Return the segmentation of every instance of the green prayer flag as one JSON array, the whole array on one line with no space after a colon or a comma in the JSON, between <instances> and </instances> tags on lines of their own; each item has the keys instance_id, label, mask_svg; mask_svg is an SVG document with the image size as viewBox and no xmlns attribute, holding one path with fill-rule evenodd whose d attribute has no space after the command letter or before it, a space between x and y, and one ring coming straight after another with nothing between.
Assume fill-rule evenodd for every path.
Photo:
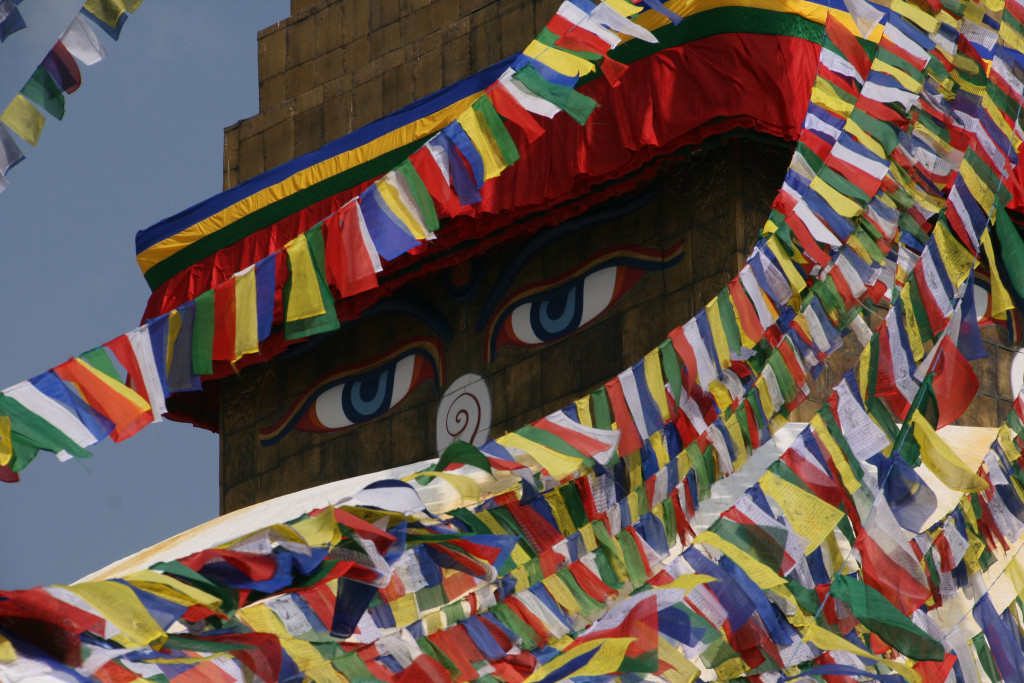
<instances>
[{"instance_id":1,"label":"green prayer flag","mask_svg":"<svg viewBox=\"0 0 1024 683\"><path fill-rule=\"evenodd\" d=\"M63 118L65 111L65 102L63 93L58 85L44 67L39 66L20 92L27 98L42 108L59 121Z\"/></svg>"},{"instance_id":2,"label":"green prayer flag","mask_svg":"<svg viewBox=\"0 0 1024 683\"><path fill-rule=\"evenodd\" d=\"M1000 248L996 257L997 262L1006 266L999 269L1004 285L1013 289L1017 296L1017 300L1024 299L1024 270L1020 266L1024 261L1024 241L1005 209L1001 207L996 211L995 230Z\"/></svg>"},{"instance_id":3,"label":"green prayer flag","mask_svg":"<svg viewBox=\"0 0 1024 683\"><path fill-rule=\"evenodd\" d=\"M883 595L873 588L850 576L839 574L833 578L830 593L848 605L857 619L882 640L907 657L920 661L942 661L946 655L941 643L930 636L900 611Z\"/></svg>"},{"instance_id":4,"label":"green prayer flag","mask_svg":"<svg viewBox=\"0 0 1024 683\"><path fill-rule=\"evenodd\" d=\"M0 394L0 414L10 418L11 430L11 459L9 466L12 471L19 472L35 458L40 449L56 453L65 452L80 458L90 457L90 453L46 420L25 407L14 398Z\"/></svg>"},{"instance_id":5,"label":"green prayer flag","mask_svg":"<svg viewBox=\"0 0 1024 683\"><path fill-rule=\"evenodd\" d=\"M195 311L193 327L193 336L191 349L193 373L197 375L209 375L213 373L213 362L212 358L215 323L215 314L214 291L211 289L199 295L195 300Z\"/></svg>"},{"instance_id":6,"label":"green prayer flag","mask_svg":"<svg viewBox=\"0 0 1024 683\"><path fill-rule=\"evenodd\" d=\"M528 65L515 73L514 77L525 87L534 94L554 104L563 110L581 125L585 123L597 105L596 101L566 86L551 83L545 79L532 66Z\"/></svg>"},{"instance_id":7,"label":"green prayer flag","mask_svg":"<svg viewBox=\"0 0 1024 683\"><path fill-rule=\"evenodd\" d=\"M435 232L439 227L439 220L435 208L433 200L419 174L408 157L393 169L404 177L416 202L424 221L426 229L431 232Z\"/></svg>"},{"instance_id":8,"label":"green prayer flag","mask_svg":"<svg viewBox=\"0 0 1024 683\"><path fill-rule=\"evenodd\" d=\"M514 141L508 132L502 120L489 96L485 94L473 103L472 107L485 121L492 136L501 153L506 165L511 165L519 160L520 156Z\"/></svg>"}]
</instances>

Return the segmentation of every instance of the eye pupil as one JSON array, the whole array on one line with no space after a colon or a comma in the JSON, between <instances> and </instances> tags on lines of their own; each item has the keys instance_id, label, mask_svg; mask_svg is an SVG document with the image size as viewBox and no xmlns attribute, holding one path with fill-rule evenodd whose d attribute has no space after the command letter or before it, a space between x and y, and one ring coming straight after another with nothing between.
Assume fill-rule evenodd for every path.
<instances>
[{"instance_id":1,"label":"eye pupil","mask_svg":"<svg viewBox=\"0 0 1024 683\"><path fill-rule=\"evenodd\" d=\"M565 330L575 313L576 309L576 296L569 296L575 292L569 292L564 296L559 296L540 302L538 309L538 318L537 323L544 332L554 334Z\"/></svg>"},{"instance_id":2,"label":"eye pupil","mask_svg":"<svg viewBox=\"0 0 1024 683\"><path fill-rule=\"evenodd\" d=\"M342 407L350 420L364 420L375 415L390 406L389 388L391 372L387 371L381 373L376 377L351 381L345 388L342 398Z\"/></svg>"},{"instance_id":3,"label":"eye pupil","mask_svg":"<svg viewBox=\"0 0 1024 683\"><path fill-rule=\"evenodd\" d=\"M551 340L561 336L578 326L581 308L579 300L581 292L580 287L575 283L570 286L553 291L541 301L532 306L530 323L535 334L542 340Z\"/></svg>"}]
</instances>

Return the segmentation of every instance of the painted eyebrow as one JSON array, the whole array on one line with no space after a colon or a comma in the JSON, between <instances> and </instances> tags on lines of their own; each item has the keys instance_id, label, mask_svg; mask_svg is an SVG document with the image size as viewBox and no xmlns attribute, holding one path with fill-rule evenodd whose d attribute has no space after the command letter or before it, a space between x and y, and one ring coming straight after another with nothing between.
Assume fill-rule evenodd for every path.
<instances>
[{"instance_id":1,"label":"painted eyebrow","mask_svg":"<svg viewBox=\"0 0 1024 683\"><path fill-rule=\"evenodd\" d=\"M627 215L643 207L656 197L661 187L656 184L652 184L624 198L612 199L580 216L568 220L553 228L543 229L526 243L515 255L501 271L480 311L476 324L477 332L483 331L518 275L537 253L554 242L588 227Z\"/></svg>"}]
</instances>

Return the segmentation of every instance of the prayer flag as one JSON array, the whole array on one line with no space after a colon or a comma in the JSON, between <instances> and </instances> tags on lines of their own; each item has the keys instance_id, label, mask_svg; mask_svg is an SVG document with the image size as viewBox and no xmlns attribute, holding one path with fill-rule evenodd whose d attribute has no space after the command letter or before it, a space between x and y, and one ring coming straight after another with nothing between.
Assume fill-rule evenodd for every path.
<instances>
[{"instance_id":1,"label":"prayer flag","mask_svg":"<svg viewBox=\"0 0 1024 683\"><path fill-rule=\"evenodd\" d=\"M535 95L550 102L568 114L581 125L585 123L597 105L596 101L584 95L569 87L552 83L544 79L533 66L527 65L515 73L513 78Z\"/></svg>"},{"instance_id":2,"label":"prayer flag","mask_svg":"<svg viewBox=\"0 0 1024 683\"><path fill-rule=\"evenodd\" d=\"M18 4L12 0L8 0L0 4L0 11L6 10L3 17L0 21L0 43L14 33L26 28L26 24L18 8L13 5Z\"/></svg>"},{"instance_id":3,"label":"prayer flag","mask_svg":"<svg viewBox=\"0 0 1024 683\"><path fill-rule=\"evenodd\" d=\"M915 441L919 444L922 461L948 488L967 493L982 491L988 489L988 483L965 466L956 454L934 430L928 422L919 414L914 414L911 419Z\"/></svg>"},{"instance_id":4,"label":"prayer flag","mask_svg":"<svg viewBox=\"0 0 1024 683\"><path fill-rule=\"evenodd\" d=\"M922 630L912 621L898 610L879 592L862 582L848 575L838 574L833 577L830 593L846 603L851 609L858 620L872 632L901 653L914 660L941 661L946 657L943 645Z\"/></svg>"},{"instance_id":5,"label":"prayer flag","mask_svg":"<svg viewBox=\"0 0 1024 683\"><path fill-rule=\"evenodd\" d=\"M91 431L82 422L69 406L43 392L34 383L27 381L23 381L3 390L3 394L16 400L28 410L37 415L83 448L90 446L98 441Z\"/></svg>"},{"instance_id":6,"label":"prayer flag","mask_svg":"<svg viewBox=\"0 0 1024 683\"><path fill-rule=\"evenodd\" d=\"M528 141L532 143L544 133L544 128L535 120L530 112L517 98L504 83L499 81L489 93L493 104L497 112L504 118L516 124L526 136Z\"/></svg>"},{"instance_id":7,"label":"prayer flag","mask_svg":"<svg viewBox=\"0 0 1024 683\"><path fill-rule=\"evenodd\" d=\"M373 257L378 255L368 240L364 240L365 225L358 201L353 199L335 213L324 220L325 266L329 280L338 290L342 297L346 297L375 288L377 284L376 272L379 268L379 260L375 265Z\"/></svg>"},{"instance_id":8,"label":"prayer flag","mask_svg":"<svg viewBox=\"0 0 1024 683\"><path fill-rule=\"evenodd\" d=\"M63 92L58 84L46 69L40 64L20 92L27 98L45 110L52 116L59 120L63 118L65 111L65 104Z\"/></svg>"},{"instance_id":9,"label":"prayer flag","mask_svg":"<svg viewBox=\"0 0 1024 683\"><path fill-rule=\"evenodd\" d=\"M214 325L211 358L216 361L233 361L237 359L235 355L237 314L236 305L236 294L235 289L237 280L232 277L217 285L214 290Z\"/></svg>"},{"instance_id":10,"label":"prayer flag","mask_svg":"<svg viewBox=\"0 0 1024 683\"><path fill-rule=\"evenodd\" d=\"M937 416L936 428L939 429L956 421L969 406L979 387L978 380L969 363L960 352L953 340L946 335L938 345L932 376L926 380L928 393L927 398Z\"/></svg>"},{"instance_id":11,"label":"prayer flag","mask_svg":"<svg viewBox=\"0 0 1024 683\"><path fill-rule=\"evenodd\" d=\"M168 386L170 393L194 391L201 389L200 377L193 371L193 342L196 307L196 301L191 301L169 313L168 326Z\"/></svg>"},{"instance_id":12,"label":"prayer flag","mask_svg":"<svg viewBox=\"0 0 1024 683\"><path fill-rule=\"evenodd\" d=\"M897 522L884 498L877 496L870 515L865 522L863 530L856 536L855 547L860 553L864 581L881 593L903 613L909 615L922 605L931 595L924 571L916 557L908 550L909 546L906 535Z\"/></svg>"},{"instance_id":13,"label":"prayer flag","mask_svg":"<svg viewBox=\"0 0 1024 683\"><path fill-rule=\"evenodd\" d=\"M93 65L106 57L106 52L104 47L81 14L77 14L59 40L76 59L87 65Z\"/></svg>"},{"instance_id":14,"label":"prayer flag","mask_svg":"<svg viewBox=\"0 0 1024 683\"><path fill-rule=\"evenodd\" d=\"M58 41L44 59L41 65L50 75L62 91L68 94L75 92L80 86L82 81L81 74L78 64L67 48L62 42Z\"/></svg>"},{"instance_id":15,"label":"prayer flag","mask_svg":"<svg viewBox=\"0 0 1024 683\"><path fill-rule=\"evenodd\" d=\"M90 457L90 453L46 420L25 407L12 397L0 393L0 416L7 416L10 422L9 444L11 454L6 462L0 461L0 465L7 467L15 473L23 469L34 459L39 450L47 450L57 454L66 454L82 458ZM0 438L9 435L0 433Z\"/></svg>"},{"instance_id":16,"label":"prayer flag","mask_svg":"<svg viewBox=\"0 0 1024 683\"><path fill-rule=\"evenodd\" d=\"M284 290L285 312L285 322L284 333L285 339L299 339L334 330L340 326L332 296L326 282L324 260L324 243L321 226L318 225L289 242L291 249L288 253L288 261L291 273ZM298 306L298 311L291 311L291 305Z\"/></svg>"},{"instance_id":17,"label":"prayer flag","mask_svg":"<svg viewBox=\"0 0 1024 683\"><path fill-rule=\"evenodd\" d=\"M0 116L0 120L24 140L33 146L37 144L42 130L45 124L45 119L35 108L24 95L18 93Z\"/></svg>"},{"instance_id":18,"label":"prayer flag","mask_svg":"<svg viewBox=\"0 0 1024 683\"><path fill-rule=\"evenodd\" d=\"M206 290L195 299L193 324L191 329L192 339L190 347L192 363L192 371L197 375L209 375L213 373L213 353L216 323L215 308L215 290Z\"/></svg>"},{"instance_id":19,"label":"prayer flag","mask_svg":"<svg viewBox=\"0 0 1024 683\"><path fill-rule=\"evenodd\" d=\"M64 381L74 383L88 404L115 424L110 437L117 443L131 436L153 420L150 405L137 393L118 380L103 372L81 358L74 358L53 369Z\"/></svg>"},{"instance_id":20,"label":"prayer flag","mask_svg":"<svg viewBox=\"0 0 1024 683\"><path fill-rule=\"evenodd\" d=\"M23 160L24 156L13 137L3 125L0 125L0 176L6 175L8 171Z\"/></svg>"},{"instance_id":21,"label":"prayer flag","mask_svg":"<svg viewBox=\"0 0 1024 683\"><path fill-rule=\"evenodd\" d=\"M360 196L360 207L375 249L382 259L391 261L419 245L419 241L403 224L388 205L377 184L371 184Z\"/></svg>"},{"instance_id":22,"label":"prayer flag","mask_svg":"<svg viewBox=\"0 0 1024 683\"><path fill-rule=\"evenodd\" d=\"M247 354L258 353L259 349L259 318L257 296L256 266L251 266L234 277L234 311L235 315L234 328L234 346L231 360L236 360Z\"/></svg>"},{"instance_id":23,"label":"prayer flag","mask_svg":"<svg viewBox=\"0 0 1024 683\"><path fill-rule=\"evenodd\" d=\"M82 9L82 14L92 20L113 39L117 40L127 16L126 9L123 0L87 0Z\"/></svg>"}]
</instances>

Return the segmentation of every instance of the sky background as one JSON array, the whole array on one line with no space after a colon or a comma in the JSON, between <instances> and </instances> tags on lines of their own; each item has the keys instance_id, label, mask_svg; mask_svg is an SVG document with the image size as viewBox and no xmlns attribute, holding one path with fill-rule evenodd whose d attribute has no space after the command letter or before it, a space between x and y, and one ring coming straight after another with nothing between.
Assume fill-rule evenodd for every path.
<instances>
[{"instance_id":1,"label":"sky background","mask_svg":"<svg viewBox=\"0 0 1024 683\"><path fill-rule=\"evenodd\" d=\"M27 158L7 174L11 185L0 198L0 388L18 383L137 327L150 292L135 262L134 233L222 190L223 128L258 112L257 31L289 16L289 0L147 0L128 18L117 43L96 29L109 54L104 61L82 68L82 88L67 97L63 121L48 117L37 148L17 140ZM216 435L181 423L162 422L117 445L108 439L91 448L94 458L59 463L53 455L42 451L16 484L0 484L0 591L71 582L107 564L218 515L218 440ZM29 27L0 44L0 108L6 106L85 0L24 0L20 6Z\"/></svg>"}]
</instances>

